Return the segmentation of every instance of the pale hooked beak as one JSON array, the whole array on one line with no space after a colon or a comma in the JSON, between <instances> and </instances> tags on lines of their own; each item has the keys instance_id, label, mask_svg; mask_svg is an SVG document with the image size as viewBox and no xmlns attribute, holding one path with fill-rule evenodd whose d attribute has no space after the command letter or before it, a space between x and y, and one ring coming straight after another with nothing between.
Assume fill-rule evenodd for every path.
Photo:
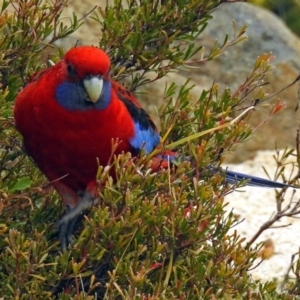
<instances>
[{"instance_id":1,"label":"pale hooked beak","mask_svg":"<svg viewBox=\"0 0 300 300\"><path fill-rule=\"evenodd\" d=\"M89 97L88 101L89 100L94 103L96 103L100 97L102 93L104 83L102 78L100 77L92 76L94 77L90 77L83 80L83 84L86 91Z\"/></svg>"}]
</instances>

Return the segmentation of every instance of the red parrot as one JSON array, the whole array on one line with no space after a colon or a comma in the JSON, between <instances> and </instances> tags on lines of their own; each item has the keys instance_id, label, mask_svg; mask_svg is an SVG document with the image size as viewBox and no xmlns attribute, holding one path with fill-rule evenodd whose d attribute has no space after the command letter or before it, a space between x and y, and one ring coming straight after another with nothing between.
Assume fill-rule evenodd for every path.
<instances>
[{"instance_id":1,"label":"red parrot","mask_svg":"<svg viewBox=\"0 0 300 300\"><path fill-rule=\"evenodd\" d=\"M32 77L17 97L14 109L15 125L22 135L25 150L53 185L66 207L66 213L60 221L59 226L59 237L63 250L72 240L72 233L74 224L77 217L85 207L91 204L97 193L96 175L98 166L97 159L101 165L106 166L109 162L112 150L112 139L120 141L115 154L119 154L123 152L131 152L133 156L137 156L143 147L146 154L150 153L160 144L160 137L155 125L149 116L136 99L130 92L109 77L110 60L106 53L98 48L90 46L74 47L66 53L63 59L53 66L39 72ZM226 170L226 179L230 182L234 182L244 179L249 179L249 185L273 187L287 187L288 185ZM170 152L171 159L177 154ZM162 156L155 159L166 159Z\"/></svg>"}]
</instances>

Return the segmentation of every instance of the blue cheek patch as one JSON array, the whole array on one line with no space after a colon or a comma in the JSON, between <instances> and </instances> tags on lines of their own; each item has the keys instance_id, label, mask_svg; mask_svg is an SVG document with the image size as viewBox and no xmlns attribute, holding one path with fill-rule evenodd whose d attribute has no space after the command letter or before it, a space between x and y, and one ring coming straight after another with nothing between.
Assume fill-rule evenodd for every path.
<instances>
[{"instance_id":1,"label":"blue cheek patch","mask_svg":"<svg viewBox=\"0 0 300 300\"><path fill-rule=\"evenodd\" d=\"M56 87L56 98L59 104L66 109L72 111L80 110L83 111L93 109L103 110L109 105L111 98L111 83L108 81L104 81L103 91L97 102L95 103L88 101L88 95L85 90L81 83L76 83L64 82Z\"/></svg>"},{"instance_id":2,"label":"blue cheek patch","mask_svg":"<svg viewBox=\"0 0 300 300\"><path fill-rule=\"evenodd\" d=\"M159 134L150 127L147 129L143 129L139 123L134 123L135 134L133 138L130 141L131 146L137 149L141 150L142 148L144 149L146 154L148 154L152 152L157 146L160 142L160 138Z\"/></svg>"}]
</instances>

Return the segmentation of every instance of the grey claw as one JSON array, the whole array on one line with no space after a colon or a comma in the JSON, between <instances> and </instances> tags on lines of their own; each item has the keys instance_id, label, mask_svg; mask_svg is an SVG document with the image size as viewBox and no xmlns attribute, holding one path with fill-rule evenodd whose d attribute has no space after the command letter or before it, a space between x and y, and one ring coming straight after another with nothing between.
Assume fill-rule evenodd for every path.
<instances>
[{"instance_id":1,"label":"grey claw","mask_svg":"<svg viewBox=\"0 0 300 300\"><path fill-rule=\"evenodd\" d=\"M61 245L62 251L66 250L68 245L72 244L74 240L72 235L76 221L81 212L87 207L90 207L93 202L93 199L89 193L85 193L80 199L76 207L68 207L66 213L58 223L59 238Z\"/></svg>"}]
</instances>

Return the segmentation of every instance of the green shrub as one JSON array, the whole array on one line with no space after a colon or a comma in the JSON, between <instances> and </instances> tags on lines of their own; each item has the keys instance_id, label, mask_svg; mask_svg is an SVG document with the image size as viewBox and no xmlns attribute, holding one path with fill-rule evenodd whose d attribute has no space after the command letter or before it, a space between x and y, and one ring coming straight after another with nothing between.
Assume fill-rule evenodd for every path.
<instances>
[{"instance_id":1,"label":"green shrub","mask_svg":"<svg viewBox=\"0 0 300 300\"><path fill-rule=\"evenodd\" d=\"M248 273L252 267L260 246L242 246L243 241L237 233L229 234L229 229L238 223L233 213L226 213L225 195L235 190L236 186L224 184L222 174L213 174L207 170L206 165L221 165L223 153L249 138L251 131L247 124L251 109L240 119L228 125L234 113L239 110L247 97L253 97L256 106L265 99L261 80L269 69L270 55L266 54L258 58L251 73L235 93L228 89L219 92L217 83L208 90L204 90L198 99L192 99L189 82L179 88L173 83L166 87L163 106L160 111L161 123L162 147L173 148L192 159L188 161L178 161L175 166L154 174L149 172L150 157L142 156L132 164L130 155L125 154L114 159L118 181L114 183L105 170L99 167L98 180L104 186L100 193L100 204L92 208L80 221L75 231L76 242L65 253L60 252L55 222L63 211L60 200L44 177L22 150L21 139L14 127L12 115L13 102L18 92L31 74L47 65L44 53L50 51L52 60L56 61L62 54L59 49L54 47L54 42L74 32L80 24L74 14L71 26L64 25L59 17L67 2L17 1L2 1L0 21L0 76L1 80L0 107L0 235L0 295L5 299L210 299L292 299L297 292L297 284L290 283L288 294L277 294L275 282L262 283L254 281ZM135 1L129 1L129 7L125 9L118 0L114 5L93 12L92 17L102 24L102 34L99 44L103 49L107 49L112 61L112 76L118 80L131 76L131 90L149 82L145 74L154 71L159 79L176 68L186 65L193 54L202 50L194 44L196 39L211 18L210 14L219 4L218 0L200 1L142 1L141 6ZM236 42L243 41L243 27L230 42L226 36L221 46L216 45L202 61L211 60ZM279 104L271 110L271 115L283 108ZM196 134L208 130L205 135Z\"/></svg>"},{"instance_id":2,"label":"green shrub","mask_svg":"<svg viewBox=\"0 0 300 300\"><path fill-rule=\"evenodd\" d=\"M300 10L300 2L296 0L283 0L285 1L279 0L253 0L252 2L255 4L259 5L266 8L270 10L281 18L287 25L291 30L299 36L300 34L300 22L299 18Z\"/></svg>"}]
</instances>

